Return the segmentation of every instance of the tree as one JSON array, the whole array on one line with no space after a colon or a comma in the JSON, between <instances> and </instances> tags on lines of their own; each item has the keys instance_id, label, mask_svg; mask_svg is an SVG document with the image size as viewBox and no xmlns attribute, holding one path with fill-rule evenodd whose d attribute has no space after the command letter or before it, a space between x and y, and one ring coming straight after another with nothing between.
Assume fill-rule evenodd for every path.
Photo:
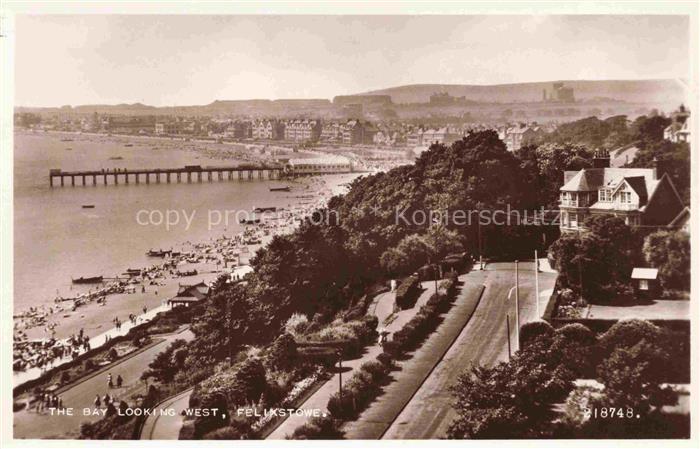
<instances>
[{"instance_id":1,"label":"tree","mask_svg":"<svg viewBox=\"0 0 700 449\"><path fill-rule=\"evenodd\" d=\"M265 341L265 335L266 323L269 318L262 309L262 304L249 299L246 286L240 284L225 284L218 290L213 292L205 304L204 311L200 317L194 322L191 328L196 337L190 346L190 354L193 363L211 365L216 362L231 358L245 345Z\"/></svg>"},{"instance_id":2,"label":"tree","mask_svg":"<svg viewBox=\"0 0 700 449\"><path fill-rule=\"evenodd\" d=\"M428 262L431 252L425 237L418 234L412 234L403 238L395 248L390 248L381 255L380 263L383 268L389 275L396 276L403 276L411 273Z\"/></svg>"},{"instance_id":3,"label":"tree","mask_svg":"<svg viewBox=\"0 0 700 449\"><path fill-rule=\"evenodd\" d=\"M687 142L671 142L667 140L651 140L642 142L638 145L640 149L631 163L625 165L629 167L650 168L662 168L664 173L668 174L682 199L686 205L690 205L690 170L691 166L690 147Z\"/></svg>"},{"instance_id":4,"label":"tree","mask_svg":"<svg viewBox=\"0 0 700 449\"><path fill-rule=\"evenodd\" d=\"M663 286L670 289L676 289L689 290L690 286L690 236L683 231L668 231L662 230L653 233L647 236L644 241L643 251L646 262L650 265L659 269L659 276Z\"/></svg>"},{"instance_id":5,"label":"tree","mask_svg":"<svg viewBox=\"0 0 700 449\"><path fill-rule=\"evenodd\" d=\"M664 405L674 405L677 401L674 393L667 387L661 387L670 355L658 345L645 339L630 347L618 347L612 353L598 368L599 379L605 386L603 397L596 401L600 407L614 403L616 407L631 408L639 415L647 415L654 409L658 409Z\"/></svg>"},{"instance_id":6,"label":"tree","mask_svg":"<svg viewBox=\"0 0 700 449\"><path fill-rule=\"evenodd\" d=\"M664 132L665 128L671 123L671 119L657 115L652 117L642 116L638 117L633 123L630 131L634 139L646 142L660 141L663 140Z\"/></svg>"},{"instance_id":7,"label":"tree","mask_svg":"<svg viewBox=\"0 0 700 449\"><path fill-rule=\"evenodd\" d=\"M294 366L297 361L298 354L297 351L297 344L294 338L291 334L285 332L278 337L269 349L266 359L266 364L271 368L277 370L284 370Z\"/></svg>"},{"instance_id":8,"label":"tree","mask_svg":"<svg viewBox=\"0 0 700 449\"><path fill-rule=\"evenodd\" d=\"M186 346L187 342L182 339L177 339L169 344L167 348L158 354L149 365L147 370L142 373L141 379L147 379L151 377L158 381L166 383L172 381L178 370L182 368L187 354Z\"/></svg>"},{"instance_id":9,"label":"tree","mask_svg":"<svg viewBox=\"0 0 700 449\"><path fill-rule=\"evenodd\" d=\"M441 225L434 225L429 228L425 234L411 234L403 238L395 248L390 248L381 255L380 262L382 267L390 276L401 276L409 274L428 263L435 263L443 257L450 253L462 251L463 248L459 234Z\"/></svg>"},{"instance_id":10,"label":"tree","mask_svg":"<svg viewBox=\"0 0 700 449\"><path fill-rule=\"evenodd\" d=\"M531 343L532 343L539 339L544 339L550 342L555 332L552 326L547 322L543 320L538 320L534 321L528 322L521 326L519 335L520 337L520 348L524 347Z\"/></svg>"},{"instance_id":11,"label":"tree","mask_svg":"<svg viewBox=\"0 0 700 449\"><path fill-rule=\"evenodd\" d=\"M629 349L644 340L649 342L662 340L664 336L662 329L650 322L645 320L633 319L619 321L609 328L604 334L600 336L598 344L602 351L603 357L608 357L616 349L621 348L625 348Z\"/></svg>"},{"instance_id":12,"label":"tree","mask_svg":"<svg viewBox=\"0 0 700 449\"><path fill-rule=\"evenodd\" d=\"M550 350L551 341L545 338L536 340L516 353L508 363L503 362L491 368L475 367L460 377L457 383L451 390L455 399L454 406L457 412L457 417L451 424L448 430L448 438L486 438L493 439L546 437L550 432L552 417L550 408L552 403L563 399L573 387L573 376L566 368L558 364L556 359L551 357Z\"/></svg>"},{"instance_id":13,"label":"tree","mask_svg":"<svg viewBox=\"0 0 700 449\"><path fill-rule=\"evenodd\" d=\"M559 364L564 366L578 377L590 378L594 371L595 364L594 357L597 340L594 333L584 325L579 323L572 323L557 329L554 333L551 348L552 356L557 360Z\"/></svg>"},{"instance_id":14,"label":"tree","mask_svg":"<svg viewBox=\"0 0 700 449\"><path fill-rule=\"evenodd\" d=\"M628 285L631 271L632 245L632 236L629 228L621 218L608 215L598 215L587 218L585 226L590 231L580 234L566 233L552 244L549 250L550 256L554 261L564 287L570 288L588 300L594 300L608 298L620 287Z\"/></svg>"},{"instance_id":15,"label":"tree","mask_svg":"<svg viewBox=\"0 0 700 449\"><path fill-rule=\"evenodd\" d=\"M241 405L248 402L257 401L265 390L267 384L266 377L266 372L264 367L260 360L256 358L250 358L242 363L236 374L236 385L239 396L239 401L228 405Z\"/></svg>"}]
</instances>

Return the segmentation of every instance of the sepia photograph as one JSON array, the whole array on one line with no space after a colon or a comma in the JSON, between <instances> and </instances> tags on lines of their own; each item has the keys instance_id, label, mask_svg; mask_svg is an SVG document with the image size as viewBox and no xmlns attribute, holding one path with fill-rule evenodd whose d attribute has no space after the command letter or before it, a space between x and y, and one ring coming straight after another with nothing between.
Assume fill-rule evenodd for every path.
<instances>
[{"instance_id":1,"label":"sepia photograph","mask_svg":"<svg viewBox=\"0 0 700 449\"><path fill-rule=\"evenodd\" d=\"M139 448L148 440L199 447L212 440L256 440L275 448L284 440L370 440L373 447L414 439L426 446L440 440L491 440L510 448L538 440L559 447L585 439L594 448L645 439L686 448L697 442L697 318L697 281L691 282L692 213L698 199L697 167L698 2L588 3L479 4L460 1L446 5L339 3L338 7L300 2L252 3L38 3L9 1L0 12L2 54L1 239L3 442L16 447L40 447L48 443L97 447L112 439Z\"/></svg>"}]
</instances>

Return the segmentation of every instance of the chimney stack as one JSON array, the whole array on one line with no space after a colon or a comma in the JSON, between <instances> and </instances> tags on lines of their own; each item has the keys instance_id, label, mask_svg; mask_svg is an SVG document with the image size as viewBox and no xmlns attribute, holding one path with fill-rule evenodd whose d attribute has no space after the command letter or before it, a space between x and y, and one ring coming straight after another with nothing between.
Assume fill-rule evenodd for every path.
<instances>
[{"instance_id":1,"label":"chimney stack","mask_svg":"<svg viewBox=\"0 0 700 449\"><path fill-rule=\"evenodd\" d=\"M665 174L668 172L668 165L666 161L657 159L658 158L654 157L653 162L654 172L655 178L656 180L660 180L663 176Z\"/></svg>"},{"instance_id":2,"label":"chimney stack","mask_svg":"<svg viewBox=\"0 0 700 449\"><path fill-rule=\"evenodd\" d=\"M610 157L609 153L605 150L597 149L594 154L593 161L593 168L610 168Z\"/></svg>"}]
</instances>

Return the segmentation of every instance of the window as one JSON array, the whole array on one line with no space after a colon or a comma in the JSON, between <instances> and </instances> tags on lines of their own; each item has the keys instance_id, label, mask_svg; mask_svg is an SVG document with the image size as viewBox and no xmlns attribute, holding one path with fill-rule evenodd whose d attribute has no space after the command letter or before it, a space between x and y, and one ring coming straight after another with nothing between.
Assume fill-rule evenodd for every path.
<instances>
[{"instance_id":1,"label":"window","mask_svg":"<svg viewBox=\"0 0 700 449\"><path fill-rule=\"evenodd\" d=\"M631 202L631 193L629 192L623 192L625 191L619 193L620 202L624 204L630 204Z\"/></svg>"},{"instance_id":2,"label":"window","mask_svg":"<svg viewBox=\"0 0 700 449\"><path fill-rule=\"evenodd\" d=\"M570 219L570 226L574 228L578 227L578 215L576 214L571 214Z\"/></svg>"},{"instance_id":3,"label":"window","mask_svg":"<svg viewBox=\"0 0 700 449\"><path fill-rule=\"evenodd\" d=\"M640 279L639 284L639 289L641 290L645 290L645 291L649 290L649 281L646 279Z\"/></svg>"},{"instance_id":4,"label":"window","mask_svg":"<svg viewBox=\"0 0 700 449\"><path fill-rule=\"evenodd\" d=\"M599 201L604 202L610 202L611 200L611 191L608 189L604 189L604 188L599 190Z\"/></svg>"}]
</instances>

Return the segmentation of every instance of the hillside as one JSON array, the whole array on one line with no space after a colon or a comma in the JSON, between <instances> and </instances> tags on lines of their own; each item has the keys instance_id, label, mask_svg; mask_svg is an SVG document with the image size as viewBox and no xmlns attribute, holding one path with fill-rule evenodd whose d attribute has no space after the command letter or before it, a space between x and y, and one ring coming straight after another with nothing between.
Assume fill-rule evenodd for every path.
<instances>
[{"instance_id":1,"label":"hillside","mask_svg":"<svg viewBox=\"0 0 700 449\"><path fill-rule=\"evenodd\" d=\"M542 82L490 85L421 84L402 86L360 93L357 95L390 95L394 103L427 103L431 94L438 92L446 92L453 96L464 96L469 100L491 103L526 102L541 102L543 89L549 88L554 81L549 82ZM620 101L634 103L669 103L678 104L687 100L687 88L680 82L676 80L616 80L594 81L579 81L563 80L565 86L574 88L574 94L577 101L594 101L601 98L614 99Z\"/></svg>"}]
</instances>

